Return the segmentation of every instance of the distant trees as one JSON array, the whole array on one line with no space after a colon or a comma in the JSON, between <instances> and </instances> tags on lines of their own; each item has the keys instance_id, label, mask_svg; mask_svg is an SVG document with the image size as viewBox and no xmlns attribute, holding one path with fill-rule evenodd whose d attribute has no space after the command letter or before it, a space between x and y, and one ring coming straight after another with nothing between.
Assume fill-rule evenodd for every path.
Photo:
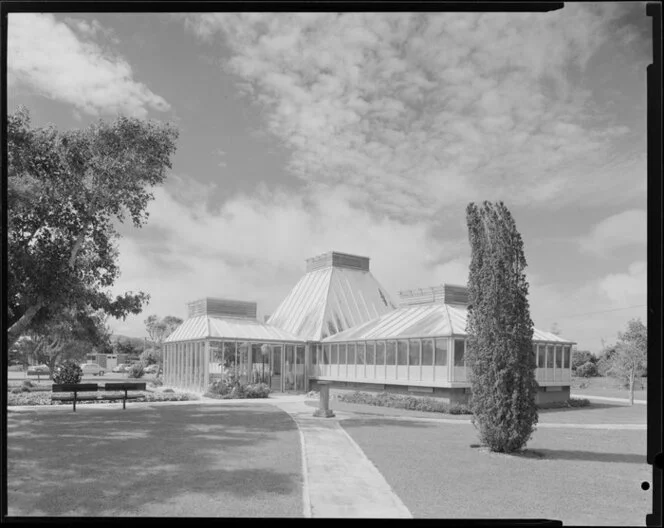
<instances>
[{"instance_id":1,"label":"distant trees","mask_svg":"<svg viewBox=\"0 0 664 528\"><path fill-rule=\"evenodd\" d=\"M159 373L161 373L163 354L162 348L163 342L178 326L182 324L183 320L174 316L166 316L162 319L153 314L148 317L144 322L146 326L146 330L153 345L152 348L145 349L141 355L141 361L146 365L155 364L159 364Z\"/></svg>"},{"instance_id":2,"label":"distant trees","mask_svg":"<svg viewBox=\"0 0 664 528\"><path fill-rule=\"evenodd\" d=\"M163 182L171 165L170 158L176 149L177 130L169 125L120 116L111 123L101 121L81 130L58 131L54 127L32 128L28 111L23 107L8 117L7 132L8 160L7 203L8 346L14 344L19 337L34 327L42 328L50 318L55 322L63 311L101 311L114 317L138 314L149 297L143 293L129 293L113 297L108 291L119 274L115 241L118 235L112 224L129 216L136 228L147 220L146 206L153 197L149 189Z\"/></svg>"},{"instance_id":3,"label":"distant trees","mask_svg":"<svg viewBox=\"0 0 664 528\"><path fill-rule=\"evenodd\" d=\"M571 363L571 368L573 373L577 373L577 369L587 363L595 364L598 358L593 354L589 351L585 350L575 350L572 352Z\"/></svg>"},{"instance_id":4,"label":"distant trees","mask_svg":"<svg viewBox=\"0 0 664 528\"><path fill-rule=\"evenodd\" d=\"M536 364L532 352L533 323L529 315L528 286L524 271L527 265L523 249L523 242L510 213L501 201L496 205L485 201L481 207L471 202L466 209L471 255L470 272L468 286L469 291L467 356L472 394L470 403L473 414L473 422L478 430L481 441L494 451L510 452L522 449L530 438L538 419L535 397L538 389L535 377Z\"/></svg>"},{"instance_id":5,"label":"distant trees","mask_svg":"<svg viewBox=\"0 0 664 528\"><path fill-rule=\"evenodd\" d=\"M609 375L618 379L627 385L630 392L630 404L633 405L634 399L634 386L635 378L643 374L647 368L647 329L640 319L633 319L628 322L626 331L623 333L619 333L619 338L614 353L611 358L610 367L608 371Z\"/></svg>"}]
</instances>

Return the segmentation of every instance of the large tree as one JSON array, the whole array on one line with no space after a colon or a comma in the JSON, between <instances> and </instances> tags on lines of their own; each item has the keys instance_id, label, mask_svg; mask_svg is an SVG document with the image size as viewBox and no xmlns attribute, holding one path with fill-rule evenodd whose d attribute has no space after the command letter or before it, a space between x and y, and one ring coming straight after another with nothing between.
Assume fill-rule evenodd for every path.
<instances>
[{"instance_id":1,"label":"large tree","mask_svg":"<svg viewBox=\"0 0 664 528\"><path fill-rule=\"evenodd\" d=\"M21 108L8 118L8 226L8 345L12 344L34 324L38 325L65 309L102 311L111 316L125 318L129 313L138 314L149 297L141 292L112 297L109 290L118 276L115 221L123 222L127 215L136 227L141 227L147 219L146 207L153 196L149 189L162 183L171 164L170 158L176 147L177 131L172 125L119 116L112 123L100 121L84 129L61 131L52 126L32 129L28 110Z\"/></svg>"},{"instance_id":2,"label":"large tree","mask_svg":"<svg viewBox=\"0 0 664 528\"><path fill-rule=\"evenodd\" d=\"M626 333L619 333L619 338L610 360L611 364L607 374L618 379L628 386L630 394L630 404L633 405L634 401L634 392L635 378L646 372L647 366L647 328L639 318L628 321Z\"/></svg>"},{"instance_id":3,"label":"large tree","mask_svg":"<svg viewBox=\"0 0 664 528\"><path fill-rule=\"evenodd\" d=\"M472 393L470 403L473 414L473 423L478 430L481 442L496 452L512 452L522 449L531 437L538 419L535 399L538 388L535 378L536 363L532 351L533 324L529 314L528 287L524 271L527 265L523 249L523 242L510 213L503 203L484 202L481 206L471 203L467 207L467 221L471 251L471 260L468 287L469 292L467 360Z\"/></svg>"},{"instance_id":4,"label":"large tree","mask_svg":"<svg viewBox=\"0 0 664 528\"><path fill-rule=\"evenodd\" d=\"M183 321L182 319L174 316L166 316L162 319L153 314L148 317L144 322L146 326L146 330L153 345L160 350L164 341Z\"/></svg>"},{"instance_id":5,"label":"large tree","mask_svg":"<svg viewBox=\"0 0 664 528\"><path fill-rule=\"evenodd\" d=\"M24 336L33 344L31 354L37 363L45 364L49 367L51 377L56 364L68 359L76 361L82 361L88 353L95 349L102 350L110 344L110 333L105 323L106 317L102 311L79 310L68 308L61 311L56 315L33 323Z\"/></svg>"}]
</instances>

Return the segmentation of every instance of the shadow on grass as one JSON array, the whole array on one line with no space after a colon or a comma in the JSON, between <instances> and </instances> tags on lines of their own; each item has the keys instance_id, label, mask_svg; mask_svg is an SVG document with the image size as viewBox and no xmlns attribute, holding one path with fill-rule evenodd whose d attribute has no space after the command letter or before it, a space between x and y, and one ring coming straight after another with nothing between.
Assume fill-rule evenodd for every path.
<instances>
[{"instance_id":1,"label":"shadow on grass","mask_svg":"<svg viewBox=\"0 0 664 528\"><path fill-rule=\"evenodd\" d=\"M544 459L583 461L610 463L647 464L647 459L645 455L634 454L612 453L597 452L574 450L561 450L541 448L536 448L531 451L542 455Z\"/></svg>"},{"instance_id":2,"label":"shadow on grass","mask_svg":"<svg viewBox=\"0 0 664 528\"><path fill-rule=\"evenodd\" d=\"M538 414L546 414L564 412L587 411L597 410L604 409L613 409L618 408L629 407L629 405L618 403L593 402L591 401L590 405L583 407L573 407L551 408L546 408L538 409Z\"/></svg>"},{"instance_id":3,"label":"shadow on grass","mask_svg":"<svg viewBox=\"0 0 664 528\"><path fill-rule=\"evenodd\" d=\"M230 406L218 407L165 406L128 410L95 410L92 406L78 409L76 413L51 412L23 414L18 413L8 417L7 476L10 510L31 514L42 512L46 515L95 515L137 511L149 504L167 504L184 495L191 494L207 497L209 503L232 496L234 501L251 501L252 497L266 494L283 496L282 501L295 501L300 494L300 451L297 427L288 415L270 406L234 408ZM193 511L181 515L201 514ZM246 515L254 514L248 509Z\"/></svg>"}]
</instances>

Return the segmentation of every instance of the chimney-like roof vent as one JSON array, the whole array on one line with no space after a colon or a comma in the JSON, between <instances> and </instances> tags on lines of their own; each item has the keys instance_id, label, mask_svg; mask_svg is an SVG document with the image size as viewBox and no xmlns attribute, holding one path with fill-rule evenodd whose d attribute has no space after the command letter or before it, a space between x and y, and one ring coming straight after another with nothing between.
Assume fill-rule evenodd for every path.
<instances>
[{"instance_id":1,"label":"chimney-like roof vent","mask_svg":"<svg viewBox=\"0 0 664 528\"><path fill-rule=\"evenodd\" d=\"M468 302L468 291L465 286L446 284L441 284L443 285L402 291L399 292L400 306L408 306L438 303L445 304L454 304L467 306Z\"/></svg>"},{"instance_id":2,"label":"chimney-like roof vent","mask_svg":"<svg viewBox=\"0 0 664 528\"><path fill-rule=\"evenodd\" d=\"M370 258L332 251L307 259L306 262L306 271L309 272L329 267L333 267L354 269L364 271L369 271L369 264Z\"/></svg>"},{"instance_id":3,"label":"chimney-like roof vent","mask_svg":"<svg viewBox=\"0 0 664 528\"><path fill-rule=\"evenodd\" d=\"M257 315L257 302L251 302L241 301L226 299L206 297L202 299L187 303L188 318L190 318L202 315L224 316L256 319Z\"/></svg>"}]
</instances>

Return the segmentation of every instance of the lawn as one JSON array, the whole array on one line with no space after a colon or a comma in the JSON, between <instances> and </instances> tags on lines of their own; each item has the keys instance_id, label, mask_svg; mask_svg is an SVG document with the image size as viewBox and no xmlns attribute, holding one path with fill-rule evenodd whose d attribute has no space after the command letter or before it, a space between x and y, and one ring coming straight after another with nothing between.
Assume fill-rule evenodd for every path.
<instances>
[{"instance_id":1,"label":"lawn","mask_svg":"<svg viewBox=\"0 0 664 528\"><path fill-rule=\"evenodd\" d=\"M415 518L542 518L557 519L571 525L643 525L651 504L651 491L641 490L641 481L651 481L652 472L646 461L646 431L618 430L596 430L565 428L542 428L535 433L527 447L544 458L492 454L481 449L469 447L479 441L472 425L405 421L388 418L366 417L341 421L343 426L378 468Z\"/></svg>"},{"instance_id":2,"label":"lawn","mask_svg":"<svg viewBox=\"0 0 664 528\"><path fill-rule=\"evenodd\" d=\"M270 405L256 404L249 406L239 404L178 406L167 404L121 408L80 407L75 414L66 408L39 409L8 413L7 457L8 514L12 516L41 516L260 517L303 516L300 442L297 426L287 414Z\"/></svg>"},{"instance_id":3,"label":"lawn","mask_svg":"<svg viewBox=\"0 0 664 528\"><path fill-rule=\"evenodd\" d=\"M615 379L608 377L580 378L575 377L572 379L571 390L573 394L582 397L586 394L604 397L620 398L625 399L629 399L629 390L621 388L620 383ZM634 391L634 398L637 400L647 400L647 391L645 387L648 379L644 378L642 379L643 389ZM636 385L637 390L642 386ZM581 388L582 383L585 387Z\"/></svg>"}]
</instances>

